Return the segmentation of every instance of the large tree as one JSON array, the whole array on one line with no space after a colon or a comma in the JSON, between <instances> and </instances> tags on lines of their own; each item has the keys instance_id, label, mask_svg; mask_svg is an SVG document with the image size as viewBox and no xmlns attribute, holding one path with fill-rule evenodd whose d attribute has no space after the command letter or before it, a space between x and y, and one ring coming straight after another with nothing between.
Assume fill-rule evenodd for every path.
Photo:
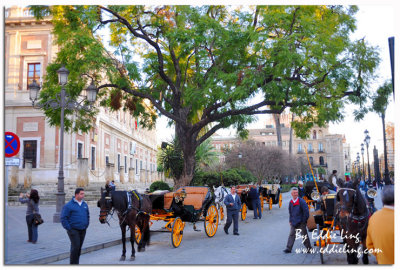
<instances>
[{"instance_id":1,"label":"large tree","mask_svg":"<svg viewBox=\"0 0 400 270\"><path fill-rule=\"evenodd\" d=\"M363 40L350 41L350 35L356 28L355 14L359 8L352 6L252 6L238 7L212 6L35 6L32 9L38 18L47 12L53 16L54 32L59 51L53 63L48 66L41 96L42 102L54 96L58 89L56 71L63 62L70 71L70 82L66 89L71 96L76 96L93 79L98 86L102 106L129 109L133 116L140 117L143 126L153 127L157 115L165 115L175 126L175 134L182 148L184 159L183 172L175 186L187 185L191 181L195 167L195 152L197 147L219 129L233 126L242 132L248 123L254 120L256 114L280 113L287 107L299 117L292 125L298 137L305 137L314 124L320 125L343 118L342 110L347 102L364 103L371 76L379 61L376 48L371 47ZM92 118L82 113L73 127L86 130L92 125ZM52 125L59 123L59 112L52 110L44 110ZM147 109L143 99L150 101L155 111ZM262 100L251 100L258 93L262 94ZM65 121L68 127L73 126L70 118ZM207 126L212 126L205 132L201 131ZM109 29L109 33L101 29Z\"/></svg>"}]
</instances>

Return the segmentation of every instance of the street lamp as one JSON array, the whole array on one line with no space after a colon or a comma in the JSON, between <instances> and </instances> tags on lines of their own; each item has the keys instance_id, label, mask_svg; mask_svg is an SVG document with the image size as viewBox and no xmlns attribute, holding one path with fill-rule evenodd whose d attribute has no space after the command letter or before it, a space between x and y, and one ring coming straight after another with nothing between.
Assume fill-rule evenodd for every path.
<instances>
[{"instance_id":1,"label":"street lamp","mask_svg":"<svg viewBox=\"0 0 400 270\"><path fill-rule=\"evenodd\" d=\"M59 86L61 84L61 90L58 96L54 99L46 101L47 102L36 104L40 108L46 108L59 109L61 110L60 117L60 141L59 164L58 180L56 198L56 212L53 216L53 223L59 223L61 211L65 203L64 180L63 160L64 140L64 111L66 108L76 110L82 110L89 111L93 108L91 106L96 99L97 93L97 89L92 81L91 85L86 90L86 100L89 101L89 106L84 105L77 102L66 93L65 86L68 82L69 71L63 66L57 70ZM32 102L32 106L34 106L37 99L40 87L35 80L28 86L30 93L30 99Z\"/></svg>"},{"instance_id":2,"label":"street lamp","mask_svg":"<svg viewBox=\"0 0 400 270\"><path fill-rule=\"evenodd\" d=\"M358 171L357 173L359 177L360 175L360 159L359 152L357 152L357 159L356 157L358 168L357 167Z\"/></svg>"},{"instance_id":3,"label":"street lamp","mask_svg":"<svg viewBox=\"0 0 400 270\"><path fill-rule=\"evenodd\" d=\"M368 147L369 149L370 138L368 130L366 129L364 132L365 136L366 136L364 140L364 141L366 144L367 150L366 148L367 152L367 156L368 168L368 184L371 184L371 176L370 169L369 156L369 152Z\"/></svg>"},{"instance_id":4,"label":"street lamp","mask_svg":"<svg viewBox=\"0 0 400 270\"><path fill-rule=\"evenodd\" d=\"M363 163L362 168L363 180L365 183L365 172L364 157L364 145L365 144L361 143L361 147L362 161L362 165Z\"/></svg>"}]
</instances>

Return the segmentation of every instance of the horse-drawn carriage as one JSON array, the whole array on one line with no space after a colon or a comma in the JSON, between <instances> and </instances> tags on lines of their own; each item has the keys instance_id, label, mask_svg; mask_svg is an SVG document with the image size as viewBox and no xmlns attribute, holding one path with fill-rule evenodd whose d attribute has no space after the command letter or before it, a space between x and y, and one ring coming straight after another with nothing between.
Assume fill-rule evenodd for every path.
<instances>
[{"instance_id":1,"label":"horse-drawn carriage","mask_svg":"<svg viewBox=\"0 0 400 270\"><path fill-rule=\"evenodd\" d=\"M241 200L242 205L241 208L240 213L241 211L241 219L244 221L246 219L247 213L247 209L254 210L252 204L250 197L249 199L249 194L250 188L256 188L257 190L257 186L253 185L238 185L234 188L236 188L236 191ZM261 208L261 212L263 209L264 208Z\"/></svg>"},{"instance_id":2,"label":"horse-drawn carriage","mask_svg":"<svg viewBox=\"0 0 400 270\"><path fill-rule=\"evenodd\" d=\"M214 198L213 196L207 187L193 187L187 186L181 188L174 192L166 192L149 194L152 205L152 212L150 216L150 221L163 221L167 224L162 228L166 229L166 232L171 232L171 243L176 249L181 243L186 222L191 222L195 231L196 229L195 222L204 221L204 228L205 232L208 237L213 237L217 231L218 225L218 212L214 202Z\"/></svg>"},{"instance_id":3,"label":"horse-drawn carriage","mask_svg":"<svg viewBox=\"0 0 400 270\"><path fill-rule=\"evenodd\" d=\"M312 197L312 193L316 191L317 191L316 185L318 188L319 193L324 185L330 189L334 189L333 188L328 182L315 181L317 182L311 181L306 181L304 187L304 194L303 198L306 202L309 208L309 209L314 208L315 208L315 204L316 202Z\"/></svg>"},{"instance_id":4,"label":"horse-drawn carriage","mask_svg":"<svg viewBox=\"0 0 400 270\"><path fill-rule=\"evenodd\" d=\"M269 206L269 210L271 210L273 204L278 204L280 209L282 205L282 198L281 189L279 184L265 184L260 187L260 192L261 206L262 210L265 201Z\"/></svg>"},{"instance_id":5,"label":"horse-drawn carriage","mask_svg":"<svg viewBox=\"0 0 400 270\"><path fill-rule=\"evenodd\" d=\"M366 249L366 233L368 224L368 220L371 214L364 197L358 188L357 183L348 183L338 188L337 193L322 195L314 189L311 193L310 196L314 203L320 207L322 213L314 216L318 238L313 244L318 247L321 263L324 264L324 253L329 250L329 245L347 244L346 250L347 260L349 264L358 264L358 248L361 243L364 252ZM368 265L368 253L363 252L363 263ZM376 196L375 193L370 196Z\"/></svg>"}]
</instances>

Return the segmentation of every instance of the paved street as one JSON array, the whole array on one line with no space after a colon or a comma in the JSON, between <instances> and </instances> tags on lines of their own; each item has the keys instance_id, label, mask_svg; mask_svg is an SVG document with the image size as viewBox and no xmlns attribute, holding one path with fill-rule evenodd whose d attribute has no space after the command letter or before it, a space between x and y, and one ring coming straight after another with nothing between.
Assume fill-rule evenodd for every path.
<instances>
[{"instance_id":1,"label":"paved street","mask_svg":"<svg viewBox=\"0 0 400 270\"><path fill-rule=\"evenodd\" d=\"M276 204L271 211L264 209L262 220L254 220L251 210L245 222L239 221L239 228L240 236L233 236L231 226L229 236L225 234L220 226L214 238L209 238L205 235L202 223L198 223L197 227L201 232L193 231L191 224L186 224L181 245L177 248L172 248L170 233L152 233L151 245L147 247L145 252L136 253L136 260L132 262L128 260L124 262L119 261L122 247L118 242L120 237L119 230L115 221L111 220L111 227L98 223L98 208L91 206L91 223L87 233L80 262L82 264L137 264L141 265L170 264L247 264L256 265L279 264L311 264L320 265L319 254L295 254L295 250L302 247L300 240L296 241L291 254L284 254L282 251L285 247L289 231L287 206L288 208L289 193L284 193L283 197L284 203L280 210ZM8 215L9 219L7 233L8 237L6 247L7 253L6 264L23 264L30 263L53 264L69 264L69 241L67 235L60 224L53 224L51 220L55 207L40 207L46 222L39 229L39 240L34 249L31 244L26 242L25 207L9 207ZM347 264L345 254L329 254L324 257L326 264ZM151 227L156 229L164 225L163 221L158 221ZM382 208L380 197L376 201L377 208ZM127 258L129 258L131 248L128 242L127 247ZM370 256L370 263L376 263L375 258Z\"/></svg>"}]
</instances>

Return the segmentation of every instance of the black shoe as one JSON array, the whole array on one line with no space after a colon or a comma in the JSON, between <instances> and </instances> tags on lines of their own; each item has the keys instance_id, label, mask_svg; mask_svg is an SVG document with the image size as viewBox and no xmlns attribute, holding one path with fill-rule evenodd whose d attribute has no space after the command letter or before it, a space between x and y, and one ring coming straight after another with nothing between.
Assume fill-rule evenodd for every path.
<instances>
[{"instance_id":1,"label":"black shoe","mask_svg":"<svg viewBox=\"0 0 400 270\"><path fill-rule=\"evenodd\" d=\"M255 219L259 219L256 217L252 218Z\"/></svg>"},{"instance_id":2,"label":"black shoe","mask_svg":"<svg viewBox=\"0 0 400 270\"><path fill-rule=\"evenodd\" d=\"M234 235L241 235L238 233L234 233Z\"/></svg>"},{"instance_id":3,"label":"black shoe","mask_svg":"<svg viewBox=\"0 0 400 270\"><path fill-rule=\"evenodd\" d=\"M288 249L283 250L284 253L290 253L292 252Z\"/></svg>"},{"instance_id":4,"label":"black shoe","mask_svg":"<svg viewBox=\"0 0 400 270\"><path fill-rule=\"evenodd\" d=\"M224 227L224 232L227 234L229 234L227 229L225 228Z\"/></svg>"}]
</instances>

